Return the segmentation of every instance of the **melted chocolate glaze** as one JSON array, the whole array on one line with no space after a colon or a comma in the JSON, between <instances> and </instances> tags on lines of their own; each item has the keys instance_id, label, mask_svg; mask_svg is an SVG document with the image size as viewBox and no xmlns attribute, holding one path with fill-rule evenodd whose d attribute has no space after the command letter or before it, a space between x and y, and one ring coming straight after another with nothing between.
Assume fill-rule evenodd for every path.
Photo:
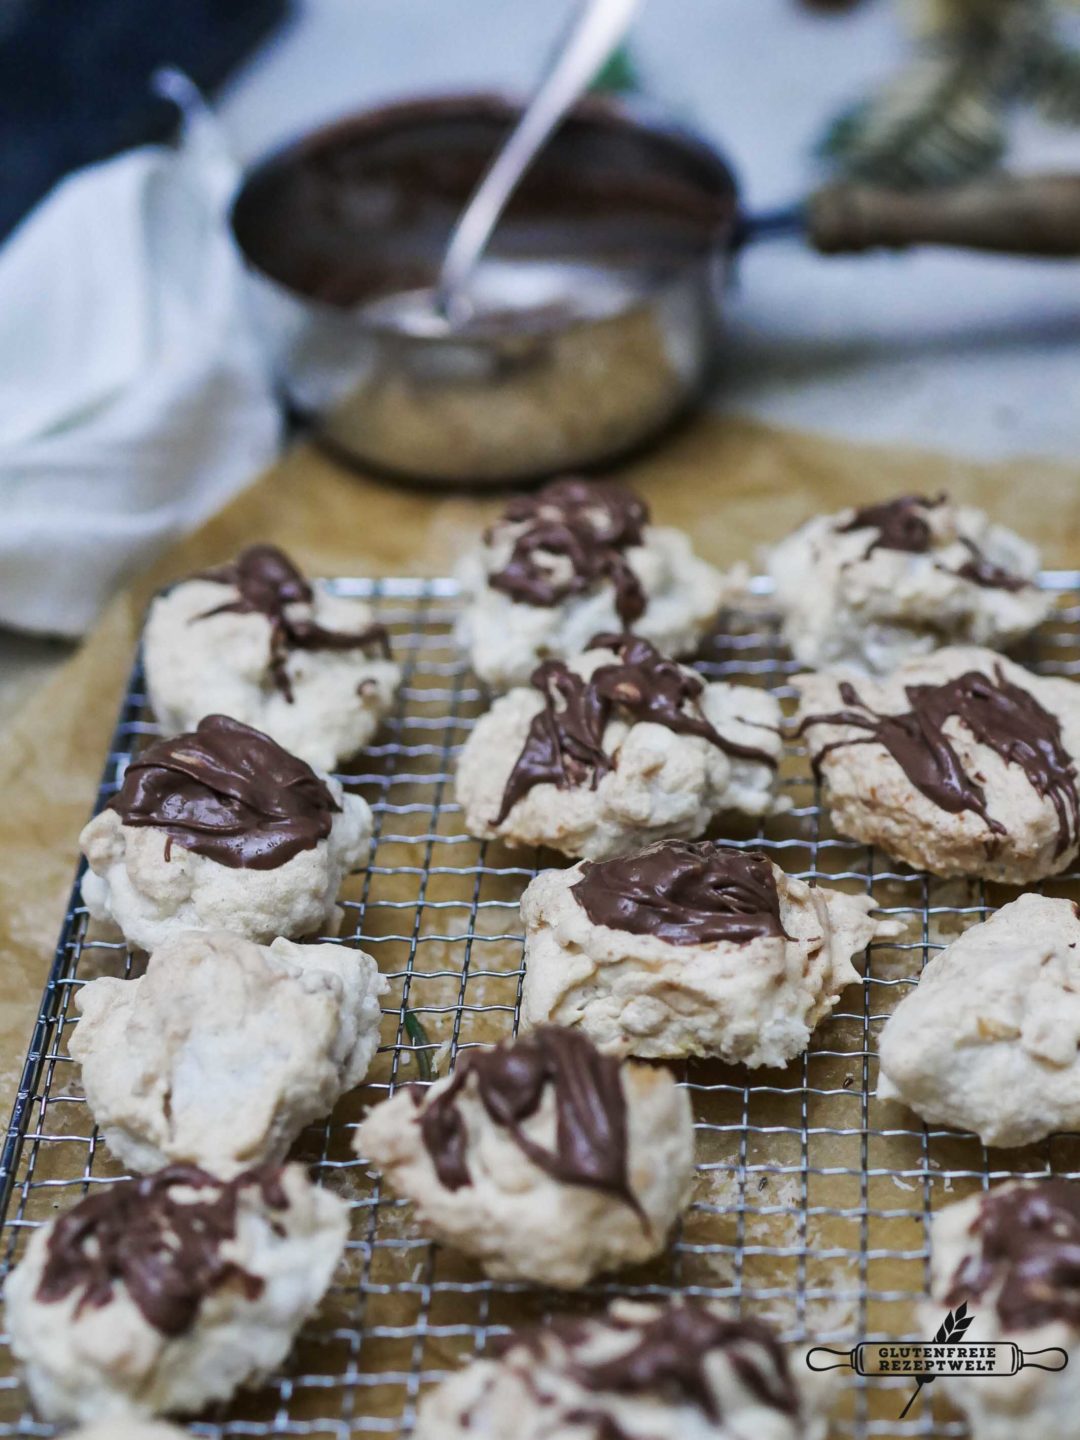
<instances>
[{"instance_id":1,"label":"melted chocolate glaze","mask_svg":"<svg viewBox=\"0 0 1080 1440\"><path fill-rule=\"evenodd\" d=\"M875 529L878 533L864 554L865 559L878 548L917 554L926 553L931 545L931 533L929 525L921 512L941 505L946 497L942 495L932 498L915 495L905 495L880 504L863 507L857 510L851 520L837 529L837 533L849 533L863 529Z\"/></svg>"},{"instance_id":2,"label":"melted chocolate glaze","mask_svg":"<svg viewBox=\"0 0 1080 1440\"><path fill-rule=\"evenodd\" d=\"M777 888L771 864L763 853L739 850L708 842L665 840L633 855L583 865L581 877L571 888L578 903L594 923L632 934L653 936L676 945L728 942L739 944L763 937L787 938L782 926Z\"/></svg>"},{"instance_id":3,"label":"melted chocolate glaze","mask_svg":"<svg viewBox=\"0 0 1080 1440\"><path fill-rule=\"evenodd\" d=\"M491 1049L470 1051L458 1061L449 1085L423 1108L420 1120L421 1134L441 1183L452 1191L472 1184L467 1162L467 1132L457 1101L470 1077L475 1077L478 1097L493 1122L507 1130L523 1153L543 1171L563 1184L591 1187L610 1194L640 1211L628 1179L628 1139L625 1098L621 1086L619 1061L601 1054L587 1038L575 1032L547 1025ZM523 1131L522 1124L536 1114L550 1086L556 1106L556 1135L554 1151L538 1144Z\"/></svg>"},{"instance_id":4,"label":"melted chocolate glaze","mask_svg":"<svg viewBox=\"0 0 1080 1440\"><path fill-rule=\"evenodd\" d=\"M996 1309L1007 1331L1027 1330L1058 1319L1080 1327L1080 1184L1055 1177L1031 1186L993 1190L983 1197L972 1231L980 1240L980 1249L962 1262L952 1279L946 1303L953 1306L965 1298L978 1297L1000 1283Z\"/></svg>"},{"instance_id":5,"label":"melted chocolate glaze","mask_svg":"<svg viewBox=\"0 0 1080 1440\"><path fill-rule=\"evenodd\" d=\"M876 743L883 745L917 788L946 813L974 812L994 835L1005 835L1005 827L988 814L983 786L966 771L943 727L950 717L957 717L975 737L1006 761L1020 765L1037 794L1052 799L1058 822L1057 857L1074 844L1080 831L1080 802L1074 761L1063 747L1060 721L1042 707L1029 692L1007 680L999 664L993 678L974 670L939 685L913 685L905 688L911 711L893 715L878 715L862 702L851 683L843 682L839 692L844 705L861 707L803 719L798 734L817 724L847 725L870 732L866 736L829 742L813 756L815 773L819 775L826 755L845 746Z\"/></svg>"},{"instance_id":6,"label":"melted chocolate glaze","mask_svg":"<svg viewBox=\"0 0 1080 1440\"><path fill-rule=\"evenodd\" d=\"M165 1336L179 1336L191 1328L203 1299L226 1284L237 1283L249 1299L258 1298L264 1282L221 1255L222 1245L236 1235L240 1193L255 1184L267 1206L281 1211L288 1203L280 1182L281 1167L265 1166L245 1173L226 1183L195 1166L175 1165L139 1179L119 1182L93 1192L58 1220L48 1242L46 1262L36 1297L44 1303L59 1302L75 1291L80 1291L75 1313L106 1307L121 1283L148 1323ZM206 1197L185 1203L173 1197L175 1189L206 1191Z\"/></svg>"},{"instance_id":7,"label":"melted chocolate glaze","mask_svg":"<svg viewBox=\"0 0 1080 1440\"><path fill-rule=\"evenodd\" d=\"M259 613L270 621L270 673L275 685L291 704L293 695L287 668L288 654L294 650L349 650L374 648L386 659L390 654L388 635L384 625L373 623L360 632L350 633L326 629L311 619L291 616L287 607L299 603L310 604L314 599L312 587L280 549L270 545L257 545L245 549L233 562L193 577L235 587L239 591L238 598L215 607L194 618L198 620L225 613Z\"/></svg>"},{"instance_id":8,"label":"melted chocolate glaze","mask_svg":"<svg viewBox=\"0 0 1080 1440\"><path fill-rule=\"evenodd\" d=\"M858 509L848 523L839 527L837 533L849 533L864 529L875 529L878 533L862 556L865 560L878 548L917 554L927 553L932 547L933 536L923 512L945 504L946 496L941 494L934 498L912 495L898 497L891 501ZM1014 592L1026 588L1029 582L990 561L972 540L962 537L961 542L971 556L953 573L983 588L995 588Z\"/></svg>"},{"instance_id":9,"label":"melted chocolate glaze","mask_svg":"<svg viewBox=\"0 0 1080 1440\"><path fill-rule=\"evenodd\" d=\"M614 760L603 751L602 740L607 723L621 712L633 721L657 723L677 733L701 736L730 756L762 763L774 769L777 761L766 752L725 738L707 721L697 704L704 687L700 678L663 656L648 641L632 635L599 635L590 640L589 649L611 649L620 657L617 663L599 666L587 681L558 659L545 661L532 673L531 684L545 695L545 707L534 717L521 752L507 780L496 824L502 823L518 800L536 785L549 782L564 790L586 783L595 786L600 777L613 768Z\"/></svg>"},{"instance_id":10,"label":"melted chocolate glaze","mask_svg":"<svg viewBox=\"0 0 1080 1440\"><path fill-rule=\"evenodd\" d=\"M1014 593L1029 587L1030 582L1023 577L1015 574L997 565L986 557L972 541L964 539L962 543L969 552L970 558L962 564L955 573L961 577L983 588L1000 589Z\"/></svg>"},{"instance_id":11,"label":"melted chocolate glaze","mask_svg":"<svg viewBox=\"0 0 1080 1440\"><path fill-rule=\"evenodd\" d=\"M555 1320L550 1328L572 1353L567 1368L572 1379L588 1391L622 1396L655 1395L679 1405L690 1405L717 1423L723 1419L716 1392L707 1373L708 1358L721 1350L741 1382L762 1405L792 1416L799 1414L799 1395L789 1369L786 1351L769 1327L758 1320L726 1318L692 1302L680 1301L669 1305L662 1313L643 1323L609 1314L600 1322L604 1327L636 1334L635 1343L611 1360L591 1362L575 1354L587 1342L593 1329L589 1322L570 1318ZM543 1329L531 1337L538 1350L543 1345ZM764 1353L764 1361L750 1350L751 1345Z\"/></svg>"},{"instance_id":12,"label":"melted chocolate glaze","mask_svg":"<svg viewBox=\"0 0 1080 1440\"><path fill-rule=\"evenodd\" d=\"M167 833L166 860L173 841L228 868L274 869L330 835L333 814L341 811L326 785L305 762L290 754L265 734L227 716L213 715L201 720L196 731L156 743L128 765L120 791L109 804L125 825L155 827Z\"/></svg>"},{"instance_id":13,"label":"melted chocolate glaze","mask_svg":"<svg viewBox=\"0 0 1080 1440\"><path fill-rule=\"evenodd\" d=\"M646 597L640 582L622 553L626 548L641 545L648 512L646 505L629 491L612 483L566 479L549 484L536 494L514 498L504 512L502 525L526 526L514 539L511 555L503 570L492 575L489 584L515 601L537 607L552 607L570 596L586 593L606 579L615 587L615 610L625 627L634 623L646 609ZM562 576L551 567L550 556L562 557L570 573ZM488 532L489 541L501 528L497 526Z\"/></svg>"}]
</instances>

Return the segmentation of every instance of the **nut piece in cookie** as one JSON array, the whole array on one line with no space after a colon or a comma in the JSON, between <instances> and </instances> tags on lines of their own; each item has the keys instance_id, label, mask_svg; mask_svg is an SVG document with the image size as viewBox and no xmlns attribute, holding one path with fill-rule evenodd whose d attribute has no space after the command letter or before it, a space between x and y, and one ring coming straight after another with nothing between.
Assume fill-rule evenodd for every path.
<instances>
[{"instance_id":1,"label":"nut piece in cookie","mask_svg":"<svg viewBox=\"0 0 1080 1440\"><path fill-rule=\"evenodd\" d=\"M152 953L145 975L136 979L99 978L80 988L75 999L82 1016L69 1043L70 1054L80 1064L87 1103L110 1149L127 1167L143 1172L177 1161L196 1163L220 1175L231 1175L257 1161L280 1160L304 1126L330 1113L340 1096L361 1082L378 1047L381 997L389 987L369 954L332 944L301 946L280 938L265 948L226 931L179 933Z\"/></svg>"},{"instance_id":2,"label":"nut piece in cookie","mask_svg":"<svg viewBox=\"0 0 1080 1440\"><path fill-rule=\"evenodd\" d=\"M980 924L972 926L927 965L916 989L903 999L880 1033L879 1098L901 1100L927 1121L975 1132L987 1146L1018 1146L1039 1140L1055 1131L1080 1129L1080 922L1074 902L1027 893Z\"/></svg>"},{"instance_id":3,"label":"nut piece in cookie","mask_svg":"<svg viewBox=\"0 0 1080 1440\"><path fill-rule=\"evenodd\" d=\"M663 1250L669 1230L687 1204L693 1172L693 1127L689 1097L666 1070L626 1064L600 1054L583 1035L547 1026L518 1040L462 1054L452 1075L423 1090L412 1086L373 1109L358 1130L355 1150L382 1170L393 1191L410 1199L424 1232L478 1260L489 1275L499 1279L522 1279L566 1289L578 1288L602 1271L648 1259Z\"/></svg>"},{"instance_id":4,"label":"nut piece in cookie","mask_svg":"<svg viewBox=\"0 0 1080 1440\"><path fill-rule=\"evenodd\" d=\"M827 1428L822 1402L831 1386L806 1368L799 1354L788 1351L765 1322L754 1318L736 1318L717 1307L680 1299L663 1306L619 1299L601 1316L556 1317L550 1324L514 1335L498 1358L478 1358L426 1395L420 1407L415 1440L452 1440L480 1435L489 1440L625 1440L640 1436L660 1440L824 1440Z\"/></svg>"},{"instance_id":5,"label":"nut piece in cookie","mask_svg":"<svg viewBox=\"0 0 1080 1440\"><path fill-rule=\"evenodd\" d=\"M963 1336L966 1342L1012 1341L1032 1362L1014 1374L975 1375L941 1374L936 1383L967 1418L973 1440L1014 1440L1023 1435L1044 1440L1075 1440L1080 1402L1080 1367L1075 1363L1080 1336L1080 1183L1058 1178L1030 1182L1010 1182L939 1210L933 1219L931 1297L919 1309L923 1334L934 1335L946 1312L965 1304L972 1323Z\"/></svg>"},{"instance_id":6,"label":"nut piece in cookie","mask_svg":"<svg viewBox=\"0 0 1080 1440\"><path fill-rule=\"evenodd\" d=\"M678 530L650 525L647 505L627 489L610 482L564 479L510 501L501 519L487 531L482 546L464 560L458 572L468 603L457 634L480 678L498 689L525 684L537 664L544 658L570 658L582 653L597 632L633 630L670 655L693 654L723 602L734 597L739 584L694 555L688 537Z\"/></svg>"},{"instance_id":7,"label":"nut piece in cookie","mask_svg":"<svg viewBox=\"0 0 1080 1440\"><path fill-rule=\"evenodd\" d=\"M371 610L362 600L334 595L325 585L308 582L281 551L266 544L247 548L234 562L186 580L154 599L146 623L143 652L149 700L159 723L167 735L191 729L206 715L220 712L266 732L292 753L323 770L332 770L366 744L394 699L400 680L400 668L392 662L385 628L373 622Z\"/></svg>"},{"instance_id":8,"label":"nut piece in cookie","mask_svg":"<svg viewBox=\"0 0 1080 1440\"><path fill-rule=\"evenodd\" d=\"M1015 643L1044 620L1052 609L1052 598L1035 587L1040 558L1034 547L975 508L955 506L944 495L931 498L912 495L812 519L773 549L768 560L785 638L796 658L808 668L828 668L841 664L861 673L887 674L902 663L951 642L999 648Z\"/></svg>"},{"instance_id":9,"label":"nut piece in cookie","mask_svg":"<svg viewBox=\"0 0 1080 1440\"><path fill-rule=\"evenodd\" d=\"M337 931L341 913L336 903L344 876L367 859L373 818L366 802L280 747L266 735L224 715L204 717L195 732L156 743L129 763L119 793L84 829L79 840L90 866L82 885L83 899L94 918L114 920L130 945L150 951L177 933L197 928L226 928L257 941Z\"/></svg>"},{"instance_id":10,"label":"nut piece in cookie","mask_svg":"<svg viewBox=\"0 0 1080 1440\"><path fill-rule=\"evenodd\" d=\"M1031 882L1066 869L1080 852L1080 807L1075 756L1080 755L1080 687L1072 680L1038 676L986 649L948 648L904 665L886 680L857 682L827 674L795 677L800 696L798 732L805 737L837 829L914 866L942 876L966 875L1013 883Z\"/></svg>"},{"instance_id":11,"label":"nut piece in cookie","mask_svg":"<svg viewBox=\"0 0 1080 1440\"><path fill-rule=\"evenodd\" d=\"M47 1419L112 1422L117 1418L196 1412L209 1402L227 1399L242 1385L260 1380L283 1361L301 1324L322 1299L345 1246L348 1208L339 1198L311 1184L301 1166L261 1167L224 1182L192 1166L176 1166L145 1178L96 1187L72 1209L33 1232L23 1258L6 1282L6 1324L36 1406Z\"/></svg>"},{"instance_id":12,"label":"nut piece in cookie","mask_svg":"<svg viewBox=\"0 0 1080 1440\"><path fill-rule=\"evenodd\" d=\"M729 1063L780 1066L805 1050L815 1025L834 1007L844 987L860 979L850 959L875 938L898 933L896 923L870 918L873 900L790 879L763 854L706 842L664 841L624 857L540 873L527 888L521 905L526 937L522 1021L527 1027L549 1022L582 1030L604 1052L654 1058L716 1055Z\"/></svg>"},{"instance_id":13,"label":"nut piece in cookie","mask_svg":"<svg viewBox=\"0 0 1080 1440\"><path fill-rule=\"evenodd\" d=\"M546 845L568 855L598 859L618 854L664 836L698 837L717 813L727 810L762 816L782 807L775 794L775 773L782 752L780 704L762 688L704 681L695 672L661 655L649 641L630 635L596 635L587 652L573 661L546 660L534 671L530 687L516 689L497 700L471 733L459 760L456 788L469 833L518 845Z\"/></svg>"}]
</instances>

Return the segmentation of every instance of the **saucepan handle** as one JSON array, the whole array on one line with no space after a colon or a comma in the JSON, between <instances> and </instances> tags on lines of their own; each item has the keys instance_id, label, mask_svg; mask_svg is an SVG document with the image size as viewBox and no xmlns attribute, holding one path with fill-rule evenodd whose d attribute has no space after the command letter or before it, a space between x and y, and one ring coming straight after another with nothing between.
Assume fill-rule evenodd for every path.
<instances>
[{"instance_id":1,"label":"saucepan handle","mask_svg":"<svg viewBox=\"0 0 1080 1440\"><path fill-rule=\"evenodd\" d=\"M1027 176L1001 176L946 189L914 191L891 190L858 183L838 183L827 186L810 197L802 211L810 244L824 254L859 252L875 248L902 248L914 245L938 245L1029 256L1080 257L1080 174L1046 174Z\"/></svg>"}]
</instances>

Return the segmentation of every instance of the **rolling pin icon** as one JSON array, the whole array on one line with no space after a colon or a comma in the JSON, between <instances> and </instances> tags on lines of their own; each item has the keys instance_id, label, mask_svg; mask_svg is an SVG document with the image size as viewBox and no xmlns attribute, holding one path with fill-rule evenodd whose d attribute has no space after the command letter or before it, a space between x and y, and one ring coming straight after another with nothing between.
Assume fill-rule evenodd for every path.
<instances>
[{"instance_id":1,"label":"rolling pin icon","mask_svg":"<svg viewBox=\"0 0 1080 1440\"><path fill-rule=\"evenodd\" d=\"M814 1347L807 1352L806 1363L815 1372L849 1367L862 1376L908 1375L913 1377L952 1374L970 1376L1011 1376L1026 1368L1054 1371L1063 1370L1069 1361L1067 1351L1057 1347L1028 1352L1009 1341L962 1341L951 1343L921 1342L863 1342L848 1350Z\"/></svg>"}]
</instances>

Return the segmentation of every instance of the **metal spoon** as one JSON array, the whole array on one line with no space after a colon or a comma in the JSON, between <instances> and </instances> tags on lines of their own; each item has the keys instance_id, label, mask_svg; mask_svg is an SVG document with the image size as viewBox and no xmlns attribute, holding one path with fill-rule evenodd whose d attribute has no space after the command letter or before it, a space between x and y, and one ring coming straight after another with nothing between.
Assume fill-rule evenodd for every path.
<instances>
[{"instance_id":1,"label":"metal spoon","mask_svg":"<svg viewBox=\"0 0 1080 1440\"><path fill-rule=\"evenodd\" d=\"M451 324L464 323L473 311L467 292L473 273L508 202L524 174L565 115L582 96L624 36L641 0L585 0L563 43L515 128L475 189L453 231L433 293L434 309Z\"/></svg>"}]
</instances>

